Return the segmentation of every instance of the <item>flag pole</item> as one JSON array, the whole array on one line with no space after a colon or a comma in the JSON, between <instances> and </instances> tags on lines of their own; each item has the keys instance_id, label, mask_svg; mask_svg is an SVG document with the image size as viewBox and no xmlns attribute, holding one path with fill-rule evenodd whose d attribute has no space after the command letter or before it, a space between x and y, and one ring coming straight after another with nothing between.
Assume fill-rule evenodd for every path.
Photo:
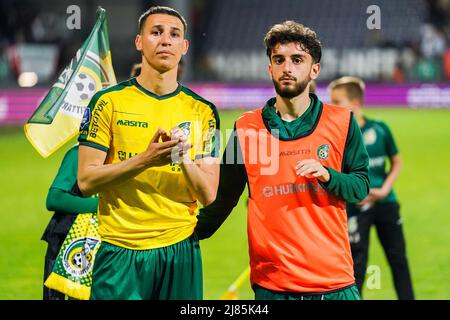
<instances>
[{"instance_id":1,"label":"flag pole","mask_svg":"<svg viewBox=\"0 0 450 320\"><path fill-rule=\"evenodd\" d=\"M248 266L237 278L228 288L228 290L222 295L221 300L237 300L238 298L237 292L238 290L248 278L250 274L250 267Z\"/></svg>"}]
</instances>

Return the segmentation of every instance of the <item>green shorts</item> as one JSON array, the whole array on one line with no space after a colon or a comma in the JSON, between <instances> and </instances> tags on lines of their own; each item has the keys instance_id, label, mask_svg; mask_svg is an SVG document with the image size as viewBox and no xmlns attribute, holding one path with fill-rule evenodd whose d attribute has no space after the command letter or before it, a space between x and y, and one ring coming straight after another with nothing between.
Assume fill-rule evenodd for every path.
<instances>
[{"instance_id":1,"label":"green shorts","mask_svg":"<svg viewBox=\"0 0 450 320\"><path fill-rule=\"evenodd\" d=\"M283 292L279 292L266 289L257 285L253 285L253 289L255 293L255 300L362 300L355 284L344 288L323 293L311 293L303 294L299 293Z\"/></svg>"},{"instance_id":2,"label":"green shorts","mask_svg":"<svg viewBox=\"0 0 450 320\"><path fill-rule=\"evenodd\" d=\"M103 241L95 258L91 293L91 300L113 300L117 299L124 300L201 300L203 296L202 267L201 252L197 236L194 234L188 238L178 243L165 247L147 250L132 250L116 246Z\"/></svg>"}]
</instances>

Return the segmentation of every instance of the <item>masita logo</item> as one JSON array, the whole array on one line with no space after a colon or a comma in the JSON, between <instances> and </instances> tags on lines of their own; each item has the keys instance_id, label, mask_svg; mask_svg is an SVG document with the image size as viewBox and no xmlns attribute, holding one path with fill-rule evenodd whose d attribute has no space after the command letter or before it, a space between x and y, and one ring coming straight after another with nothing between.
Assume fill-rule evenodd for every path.
<instances>
[{"instance_id":1,"label":"masita logo","mask_svg":"<svg viewBox=\"0 0 450 320\"><path fill-rule=\"evenodd\" d=\"M117 125L122 126L126 126L144 128L148 128L148 122L144 122L131 120L124 120L120 119L117 121Z\"/></svg>"},{"instance_id":2,"label":"masita logo","mask_svg":"<svg viewBox=\"0 0 450 320\"><path fill-rule=\"evenodd\" d=\"M86 238L78 238L72 241L67 247L64 252L62 260L65 271L72 276L77 277L82 277L88 274L91 270L93 266L94 253L97 247L100 243L99 239L90 237Z\"/></svg>"}]
</instances>

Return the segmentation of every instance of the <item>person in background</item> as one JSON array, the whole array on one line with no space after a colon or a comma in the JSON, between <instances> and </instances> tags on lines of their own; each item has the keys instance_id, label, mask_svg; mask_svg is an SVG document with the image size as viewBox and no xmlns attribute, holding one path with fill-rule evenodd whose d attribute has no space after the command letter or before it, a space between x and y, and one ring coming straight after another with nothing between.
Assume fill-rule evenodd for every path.
<instances>
[{"instance_id":1,"label":"person in background","mask_svg":"<svg viewBox=\"0 0 450 320\"><path fill-rule=\"evenodd\" d=\"M46 241L48 246L45 257L44 272L44 282L52 271L56 259L60 249L69 231L75 220L78 213L97 212L98 200L96 197L83 197L78 188L77 182L78 158L78 144L68 150L65 155L60 166L57 174L49 189L46 200L46 206L48 211L55 211L41 239ZM65 295L55 290L50 289L44 286L43 291L43 300L65 300Z\"/></svg>"},{"instance_id":2,"label":"person in background","mask_svg":"<svg viewBox=\"0 0 450 320\"><path fill-rule=\"evenodd\" d=\"M406 251L405 240L402 228L402 220L399 213L400 207L393 186L397 179L402 166L402 161L396 144L390 129L384 122L373 120L364 116L362 111L364 103L365 84L361 79L354 77L342 77L330 83L329 88L332 104L346 107L354 113L363 135L363 140L370 158L369 167L370 190L368 197L356 204L348 203L347 208L350 237L356 283L361 294L367 266L370 230L372 226L376 227L377 233L392 271L396 291L399 299L404 300L414 300L414 295ZM390 163L390 169L386 172L386 158Z\"/></svg>"}]
</instances>

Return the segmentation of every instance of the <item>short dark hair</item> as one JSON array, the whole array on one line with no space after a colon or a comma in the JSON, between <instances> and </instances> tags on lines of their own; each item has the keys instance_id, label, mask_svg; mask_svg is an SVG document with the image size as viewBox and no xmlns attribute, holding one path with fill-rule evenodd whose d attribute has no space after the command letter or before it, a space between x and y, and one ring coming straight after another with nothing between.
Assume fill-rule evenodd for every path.
<instances>
[{"instance_id":1,"label":"short dark hair","mask_svg":"<svg viewBox=\"0 0 450 320\"><path fill-rule=\"evenodd\" d=\"M277 24L271 27L264 38L264 42L266 46L266 53L270 60L272 52L276 44L284 44L294 42L299 43L302 49L304 50L312 56L314 63L319 63L321 59L321 43L316 34L313 30L301 24L294 21L284 21L283 23Z\"/></svg>"},{"instance_id":2,"label":"short dark hair","mask_svg":"<svg viewBox=\"0 0 450 320\"><path fill-rule=\"evenodd\" d=\"M164 6L153 6L141 15L138 21L138 24L139 32L142 33L147 17L153 14L165 14L177 17L182 23L184 28L184 34L186 34L187 29L187 25L186 21L182 15L179 12L172 8Z\"/></svg>"},{"instance_id":3,"label":"short dark hair","mask_svg":"<svg viewBox=\"0 0 450 320\"><path fill-rule=\"evenodd\" d=\"M345 76L331 82L328 87L329 90L341 89L345 90L347 96L350 100L357 99L362 105L364 102L364 98L365 86L364 81L359 78L350 76Z\"/></svg>"}]
</instances>

